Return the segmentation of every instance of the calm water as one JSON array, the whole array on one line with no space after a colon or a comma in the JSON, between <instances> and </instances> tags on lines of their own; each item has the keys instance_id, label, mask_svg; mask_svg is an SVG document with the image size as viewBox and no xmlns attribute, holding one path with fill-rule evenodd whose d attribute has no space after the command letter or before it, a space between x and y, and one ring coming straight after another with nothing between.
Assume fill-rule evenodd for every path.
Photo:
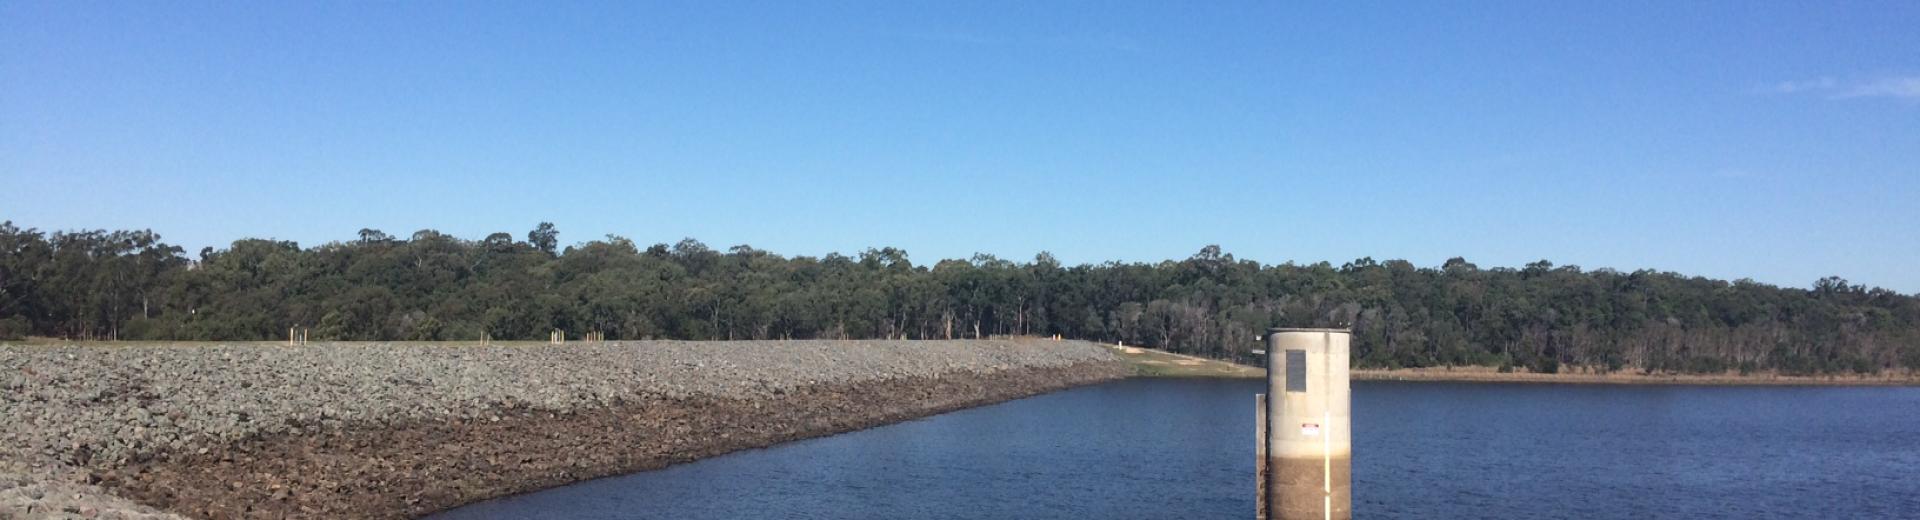
<instances>
[{"instance_id":1,"label":"calm water","mask_svg":"<svg viewBox=\"0 0 1920 520\"><path fill-rule=\"evenodd\" d=\"M1920 388L1781 388L1355 383L1354 508L1359 518L1920 518ZM1253 395L1263 389L1259 381L1127 380L858 432L734 454L652 472L606 479L471 506L441 515L442 519L543 518L652 519L826 518L1247 518L1253 513Z\"/></svg>"}]
</instances>

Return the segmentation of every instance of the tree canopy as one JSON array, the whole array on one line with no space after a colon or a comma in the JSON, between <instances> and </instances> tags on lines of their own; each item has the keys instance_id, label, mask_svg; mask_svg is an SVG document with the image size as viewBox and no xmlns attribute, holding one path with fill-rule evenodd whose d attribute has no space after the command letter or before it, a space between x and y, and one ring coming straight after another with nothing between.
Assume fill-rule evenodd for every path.
<instances>
[{"instance_id":1,"label":"tree canopy","mask_svg":"<svg viewBox=\"0 0 1920 520\"><path fill-rule=\"evenodd\" d=\"M1350 327L1356 364L1369 367L1468 365L1522 366L1537 370L1696 372L1775 370L1790 373L1870 372L1920 368L1920 298L1825 277L1805 290L1652 271L1585 270L1541 260L1521 267L1483 269L1460 257L1426 269L1401 260L1272 265L1238 259L1212 245L1181 261L1064 266L1047 252L1022 262L985 255L915 264L903 249L881 248L845 255L787 257L743 245L717 251L694 239L642 248L627 238L610 236L560 249L557 228L543 222L521 241L499 232L474 242L425 229L403 239L365 228L356 240L303 248L293 242L246 239L189 258L151 231L43 232L0 223L0 338L30 335L79 339L256 340L281 338L289 326L311 327L314 340L447 340L540 338L553 329L602 332L609 339L940 338L1054 334L1248 361L1263 331L1272 326Z\"/></svg>"}]
</instances>

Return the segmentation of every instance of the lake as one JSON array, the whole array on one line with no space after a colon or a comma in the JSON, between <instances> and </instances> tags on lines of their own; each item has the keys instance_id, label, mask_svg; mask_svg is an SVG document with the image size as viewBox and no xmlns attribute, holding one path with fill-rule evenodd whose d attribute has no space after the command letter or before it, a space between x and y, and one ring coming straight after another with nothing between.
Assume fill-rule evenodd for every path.
<instances>
[{"instance_id":1,"label":"lake","mask_svg":"<svg viewBox=\"0 0 1920 520\"><path fill-rule=\"evenodd\" d=\"M1355 382L1354 386L1354 513L1363 518L1920 518L1920 388L1622 386ZM856 432L723 456L651 472L603 479L463 507L434 517L441 519L1032 518L1249 518L1254 508L1254 395L1265 388L1259 380L1130 379Z\"/></svg>"}]
</instances>

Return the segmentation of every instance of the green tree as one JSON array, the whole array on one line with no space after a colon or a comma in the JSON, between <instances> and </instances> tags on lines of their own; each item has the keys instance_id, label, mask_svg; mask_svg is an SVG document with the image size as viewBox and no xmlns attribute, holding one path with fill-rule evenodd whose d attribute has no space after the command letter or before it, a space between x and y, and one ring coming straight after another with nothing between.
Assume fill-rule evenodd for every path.
<instances>
[{"instance_id":1,"label":"green tree","mask_svg":"<svg viewBox=\"0 0 1920 520\"><path fill-rule=\"evenodd\" d=\"M551 256L555 256L558 242L558 231L551 222L540 222L533 231L528 232L527 240L534 248Z\"/></svg>"}]
</instances>

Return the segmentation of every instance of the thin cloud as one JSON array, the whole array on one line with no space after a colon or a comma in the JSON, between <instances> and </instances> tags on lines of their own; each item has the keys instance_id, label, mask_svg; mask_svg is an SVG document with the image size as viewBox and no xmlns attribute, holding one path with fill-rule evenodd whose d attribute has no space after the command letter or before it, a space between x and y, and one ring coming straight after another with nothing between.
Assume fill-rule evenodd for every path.
<instances>
[{"instance_id":1,"label":"thin cloud","mask_svg":"<svg viewBox=\"0 0 1920 520\"><path fill-rule=\"evenodd\" d=\"M1816 79L1801 81L1788 81L1779 83L1763 90L1775 93L1787 94L1820 90L1829 90L1838 87L1838 81L1831 77L1824 77Z\"/></svg>"},{"instance_id":2,"label":"thin cloud","mask_svg":"<svg viewBox=\"0 0 1920 520\"><path fill-rule=\"evenodd\" d=\"M1855 86L1835 96L1840 98L1883 97L1910 100L1920 100L1920 77L1904 77L1902 78L1890 78Z\"/></svg>"},{"instance_id":3,"label":"thin cloud","mask_svg":"<svg viewBox=\"0 0 1920 520\"><path fill-rule=\"evenodd\" d=\"M1756 89L1762 93L1787 95L1808 94L1824 94L1827 99L1888 98L1907 100L1920 100L1920 76L1886 78L1870 81L1843 81L1830 77L1822 77L1813 79L1782 82Z\"/></svg>"}]
</instances>

